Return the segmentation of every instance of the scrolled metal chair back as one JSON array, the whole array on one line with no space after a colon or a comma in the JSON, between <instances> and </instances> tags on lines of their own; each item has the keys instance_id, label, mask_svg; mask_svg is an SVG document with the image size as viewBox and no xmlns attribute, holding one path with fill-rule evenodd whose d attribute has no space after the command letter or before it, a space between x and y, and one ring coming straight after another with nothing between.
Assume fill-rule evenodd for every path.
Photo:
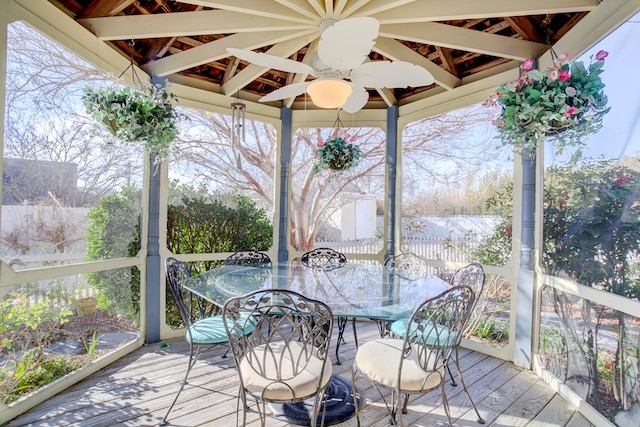
<instances>
[{"instance_id":1,"label":"scrolled metal chair back","mask_svg":"<svg viewBox=\"0 0 640 427\"><path fill-rule=\"evenodd\" d=\"M167 279L181 317L185 327L189 331L190 326L196 321L205 316L204 308L200 300L189 292L185 291L180 285L180 282L185 279L191 277L191 272L187 264L172 257L166 259L165 267Z\"/></svg>"},{"instance_id":2,"label":"scrolled metal chair back","mask_svg":"<svg viewBox=\"0 0 640 427\"><path fill-rule=\"evenodd\" d=\"M347 261L346 255L331 248L322 248L317 248L307 252L302 255L301 260L302 264L307 267L320 269L321 270L328 271L343 267Z\"/></svg>"},{"instance_id":3,"label":"scrolled metal chair back","mask_svg":"<svg viewBox=\"0 0 640 427\"><path fill-rule=\"evenodd\" d=\"M258 251L252 250L240 250L226 258L223 264L226 265L234 265L257 266L271 266L271 260L267 254Z\"/></svg>"},{"instance_id":4,"label":"scrolled metal chair back","mask_svg":"<svg viewBox=\"0 0 640 427\"><path fill-rule=\"evenodd\" d=\"M414 310L407 324L407 332L404 339L403 352L406 358L417 360L421 368L426 371L439 371L445 367L455 347L459 345L463 335L463 330L475 299L473 290L468 286L457 286L449 289L438 296L427 300ZM402 375L402 363L398 374Z\"/></svg>"},{"instance_id":5,"label":"scrolled metal chair back","mask_svg":"<svg viewBox=\"0 0 640 427\"><path fill-rule=\"evenodd\" d=\"M451 280L452 286L470 286L474 292L475 300L473 307L471 309L471 313L469 321L465 327L464 337L469 336L473 331L481 314L483 307L481 302L484 295L483 291L486 280L486 276L483 267L478 263L472 263L457 270L456 270Z\"/></svg>"},{"instance_id":6,"label":"scrolled metal chair back","mask_svg":"<svg viewBox=\"0 0 640 427\"><path fill-rule=\"evenodd\" d=\"M328 353L333 325L332 310L324 303L311 299L292 291L272 289L255 291L246 295L229 299L224 306L223 315L230 340L230 345L238 366L250 366L253 372L275 383L289 380L304 371L313 356L330 363ZM248 335L238 333L246 326L246 322L252 322L254 330Z\"/></svg>"},{"instance_id":7,"label":"scrolled metal chair back","mask_svg":"<svg viewBox=\"0 0 640 427\"><path fill-rule=\"evenodd\" d=\"M418 280L425 277L428 273L428 266L426 260L413 253L403 253L387 258L384 263L384 267L398 276L410 280Z\"/></svg>"}]
</instances>

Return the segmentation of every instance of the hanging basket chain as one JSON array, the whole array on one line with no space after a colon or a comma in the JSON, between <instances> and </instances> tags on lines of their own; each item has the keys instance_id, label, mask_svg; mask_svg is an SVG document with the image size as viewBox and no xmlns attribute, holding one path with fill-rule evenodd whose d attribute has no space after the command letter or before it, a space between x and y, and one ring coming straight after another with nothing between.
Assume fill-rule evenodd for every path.
<instances>
[{"instance_id":1,"label":"hanging basket chain","mask_svg":"<svg viewBox=\"0 0 640 427\"><path fill-rule=\"evenodd\" d=\"M132 77L132 82L134 86L142 87L142 82L135 70L134 57L134 50L135 42L132 38L129 43L130 49L130 60L129 64L122 72L119 76L117 80L119 80L126 74L127 70L131 69Z\"/></svg>"}]
</instances>

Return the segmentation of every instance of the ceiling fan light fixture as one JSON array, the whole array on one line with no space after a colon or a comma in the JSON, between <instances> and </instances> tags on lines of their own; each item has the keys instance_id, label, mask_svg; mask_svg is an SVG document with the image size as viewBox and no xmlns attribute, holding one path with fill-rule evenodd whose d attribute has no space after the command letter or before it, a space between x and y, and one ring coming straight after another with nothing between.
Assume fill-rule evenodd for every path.
<instances>
[{"instance_id":1,"label":"ceiling fan light fixture","mask_svg":"<svg viewBox=\"0 0 640 427\"><path fill-rule=\"evenodd\" d=\"M347 99L352 94L352 88L350 84L341 79L324 78L326 79L318 79L312 82L307 88L307 92L311 98L312 102L317 106L321 108L338 108L344 105Z\"/></svg>"}]
</instances>

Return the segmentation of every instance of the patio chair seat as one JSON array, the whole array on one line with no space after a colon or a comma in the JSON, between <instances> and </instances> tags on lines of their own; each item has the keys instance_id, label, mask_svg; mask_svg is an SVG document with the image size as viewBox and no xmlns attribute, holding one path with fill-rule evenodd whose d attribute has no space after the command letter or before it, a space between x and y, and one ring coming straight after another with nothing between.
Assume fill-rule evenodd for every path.
<instances>
[{"instance_id":1,"label":"patio chair seat","mask_svg":"<svg viewBox=\"0 0 640 427\"><path fill-rule=\"evenodd\" d=\"M186 334L185 337L188 341L194 344L215 344L228 342L228 337L222 316L220 315L201 319L190 326L190 334ZM249 334L253 331L253 324L250 322L246 322L244 332L242 333Z\"/></svg>"},{"instance_id":2,"label":"patio chair seat","mask_svg":"<svg viewBox=\"0 0 640 427\"><path fill-rule=\"evenodd\" d=\"M230 298L225 302L222 312L239 376L240 386L236 412L236 426L241 417L243 426L247 425L249 397L256 402L261 427L266 427L267 403L281 404L294 403L313 398L313 403L303 403L311 412L308 417L311 427L324 426L325 414L320 415L321 406L326 408L327 394L332 373L332 367L328 355L333 327L333 313L327 304L304 296L296 292L282 289L262 289L243 295ZM253 322L254 329L251 334L240 333L245 327L246 322ZM242 319L243 314L249 317Z\"/></svg>"},{"instance_id":3,"label":"patio chair seat","mask_svg":"<svg viewBox=\"0 0 640 427\"><path fill-rule=\"evenodd\" d=\"M418 333L418 331L421 331L427 344L439 346L445 346L453 345L456 341L456 333L452 334L446 326L440 325L433 325L430 321L422 324L412 323L410 334ZM403 318L393 322L390 327L391 335L397 337L404 338L407 330L408 318Z\"/></svg>"},{"instance_id":4,"label":"patio chair seat","mask_svg":"<svg viewBox=\"0 0 640 427\"><path fill-rule=\"evenodd\" d=\"M262 394L263 398L272 401L292 401L304 399L317 393L318 387L318 378L322 375L321 387L326 387L332 375L332 364L325 364L323 360L313 356L307 361L301 354L306 350L300 343L292 342L287 345L283 343L270 343L268 348L264 345L255 348L250 355L246 355L240 363L240 370L246 373L243 379L245 387L252 393ZM294 372L293 366L304 361L305 365L299 372ZM273 378L280 378L279 382ZM287 363L281 363L286 359Z\"/></svg>"},{"instance_id":5,"label":"patio chair seat","mask_svg":"<svg viewBox=\"0 0 640 427\"><path fill-rule=\"evenodd\" d=\"M365 343L359 347L355 360L360 372L373 381L390 389L398 389L398 372L404 343L404 339L379 339ZM400 391L417 393L437 387L442 380L445 374L444 366L434 367L438 357L428 357L429 362L433 361L426 371L419 364L417 357L419 351L416 345L412 345L412 355L405 359L403 363L400 387Z\"/></svg>"}]
</instances>

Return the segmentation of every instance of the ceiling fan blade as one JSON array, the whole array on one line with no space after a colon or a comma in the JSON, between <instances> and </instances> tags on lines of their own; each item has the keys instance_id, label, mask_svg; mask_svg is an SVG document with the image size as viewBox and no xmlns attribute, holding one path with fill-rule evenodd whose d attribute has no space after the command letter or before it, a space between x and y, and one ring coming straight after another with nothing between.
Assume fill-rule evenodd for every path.
<instances>
[{"instance_id":1,"label":"ceiling fan blade","mask_svg":"<svg viewBox=\"0 0 640 427\"><path fill-rule=\"evenodd\" d=\"M365 88L361 86L352 84L353 89L352 94L348 97L346 102L342 107L343 110L348 113L355 113L362 109L366 104L368 102L369 94Z\"/></svg>"},{"instance_id":2,"label":"ceiling fan blade","mask_svg":"<svg viewBox=\"0 0 640 427\"><path fill-rule=\"evenodd\" d=\"M258 53L248 50L233 48L227 48L227 51L239 59L261 66L292 73L303 73L310 74L314 73L314 69L310 66L301 62L294 61L289 59L263 53Z\"/></svg>"},{"instance_id":3,"label":"ceiling fan blade","mask_svg":"<svg viewBox=\"0 0 640 427\"><path fill-rule=\"evenodd\" d=\"M336 70L350 70L362 64L366 59L375 43L379 29L379 23L376 19L369 17L359 17L355 18L349 18L336 22L324 30L320 39L318 49L318 54L319 58L323 63Z\"/></svg>"},{"instance_id":4,"label":"ceiling fan blade","mask_svg":"<svg viewBox=\"0 0 640 427\"><path fill-rule=\"evenodd\" d=\"M273 91L259 99L260 102L266 102L284 99L297 96L303 93L305 93L307 88L311 82L304 82L300 83L296 83L284 86L278 89Z\"/></svg>"},{"instance_id":5,"label":"ceiling fan blade","mask_svg":"<svg viewBox=\"0 0 640 427\"><path fill-rule=\"evenodd\" d=\"M402 61L376 61L362 64L351 72L349 78L354 82L365 87L376 88L397 88L427 86L434 83L434 79L431 73L424 68L417 65Z\"/></svg>"}]
</instances>

